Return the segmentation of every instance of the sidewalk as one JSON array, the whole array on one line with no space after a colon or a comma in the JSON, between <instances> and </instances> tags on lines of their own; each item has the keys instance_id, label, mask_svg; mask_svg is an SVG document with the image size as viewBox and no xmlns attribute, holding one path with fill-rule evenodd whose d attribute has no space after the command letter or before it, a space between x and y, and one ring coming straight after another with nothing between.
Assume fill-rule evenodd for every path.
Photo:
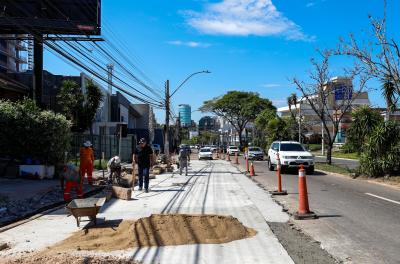
<instances>
[{"instance_id":1,"label":"sidewalk","mask_svg":"<svg viewBox=\"0 0 400 264\"><path fill-rule=\"evenodd\" d=\"M231 215L248 227L255 229L258 233L253 237L222 244L198 244L174 246L136 248L111 252L86 252L80 251L78 254L101 255L125 257L145 263L294 263L270 229L266 222L278 222L283 223L288 221L288 215L282 212L282 208L273 201L268 193L259 187L227 162L219 161L192 161L188 176L169 174L158 175L156 179L151 181L151 193L133 192L134 199L130 201L118 200L113 199L105 205L98 218L103 218L107 221L114 220L132 220L158 213L205 214ZM0 256L14 256L28 251L35 252L43 250L68 237L77 230L75 219L67 215L64 210L60 210L0 234L0 242L10 243L11 249L4 251L0 251Z\"/></svg>"}]
</instances>

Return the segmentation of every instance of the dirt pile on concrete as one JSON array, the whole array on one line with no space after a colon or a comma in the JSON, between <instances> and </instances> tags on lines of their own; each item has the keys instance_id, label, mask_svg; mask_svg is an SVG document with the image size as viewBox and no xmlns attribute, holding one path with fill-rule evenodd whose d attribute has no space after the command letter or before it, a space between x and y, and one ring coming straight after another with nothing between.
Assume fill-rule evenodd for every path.
<instances>
[{"instance_id":1,"label":"dirt pile on concrete","mask_svg":"<svg viewBox=\"0 0 400 264\"><path fill-rule=\"evenodd\" d=\"M116 264L138 264L140 263L132 260L123 259L107 256L79 256L71 255L64 253L65 254L50 255L44 254L40 254L32 256L29 256L18 258L11 260L5 260L3 263L0 259L0 263L9 264L48 264L46 263L53 264L105 264L109 263Z\"/></svg>"},{"instance_id":2,"label":"dirt pile on concrete","mask_svg":"<svg viewBox=\"0 0 400 264\"><path fill-rule=\"evenodd\" d=\"M139 247L160 246L195 244L218 244L246 238L256 235L257 231L246 227L235 218L231 216L207 215L167 214L154 214L149 217L143 218L136 221L124 221L117 227L113 227L101 226L87 230L83 230L75 233L70 237L53 247L50 251L57 252L62 252L72 250L96 250L105 252Z\"/></svg>"}]
</instances>

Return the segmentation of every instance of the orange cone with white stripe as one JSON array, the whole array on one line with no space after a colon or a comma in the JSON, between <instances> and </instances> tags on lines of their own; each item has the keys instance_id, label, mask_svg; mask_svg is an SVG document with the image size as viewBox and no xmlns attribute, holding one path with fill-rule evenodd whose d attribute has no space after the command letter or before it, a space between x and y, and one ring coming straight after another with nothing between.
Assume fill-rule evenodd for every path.
<instances>
[{"instance_id":1,"label":"orange cone with white stripe","mask_svg":"<svg viewBox=\"0 0 400 264\"><path fill-rule=\"evenodd\" d=\"M238 165L239 164L238 155L239 154L235 153L235 163L233 163Z\"/></svg>"},{"instance_id":2,"label":"orange cone with white stripe","mask_svg":"<svg viewBox=\"0 0 400 264\"><path fill-rule=\"evenodd\" d=\"M277 153L277 174L278 186L277 190L271 192L271 194L276 195L287 195L287 191L286 190L282 190L282 186L281 171L281 164L279 156L279 153Z\"/></svg>"},{"instance_id":3,"label":"orange cone with white stripe","mask_svg":"<svg viewBox=\"0 0 400 264\"><path fill-rule=\"evenodd\" d=\"M299 206L298 211L294 214L294 218L299 220L308 219L316 219L317 215L309 209L308 197L306 179L306 174L303 165L300 165L299 174L298 186L299 196Z\"/></svg>"},{"instance_id":4,"label":"orange cone with white stripe","mask_svg":"<svg viewBox=\"0 0 400 264\"><path fill-rule=\"evenodd\" d=\"M255 176L255 174L253 162L251 162L250 169L250 176L253 176L251 177Z\"/></svg>"}]
</instances>

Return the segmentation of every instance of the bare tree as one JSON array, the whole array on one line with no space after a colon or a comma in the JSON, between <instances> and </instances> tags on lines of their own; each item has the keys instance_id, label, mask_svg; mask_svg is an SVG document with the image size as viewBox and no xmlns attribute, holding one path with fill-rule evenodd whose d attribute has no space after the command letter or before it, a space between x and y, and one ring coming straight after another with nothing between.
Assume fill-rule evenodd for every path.
<instances>
[{"instance_id":1,"label":"bare tree","mask_svg":"<svg viewBox=\"0 0 400 264\"><path fill-rule=\"evenodd\" d=\"M352 81L357 79L356 88L354 85L337 87L332 83L329 68L329 60L332 55L332 51L324 51L319 53L322 57L321 63L313 59L311 61L313 67L309 74L310 83L306 83L296 78L293 78L293 82L306 100L320 121L324 132L324 141L327 146L327 163L331 165L332 150L335 139L339 130L339 125L342 121L345 115L350 113L354 101L364 89L369 75L364 75L357 65L350 69L345 70L346 77Z\"/></svg>"},{"instance_id":2,"label":"bare tree","mask_svg":"<svg viewBox=\"0 0 400 264\"><path fill-rule=\"evenodd\" d=\"M336 54L355 57L360 63L361 69L366 73L384 82L392 84L394 86L381 86L382 94L385 98L387 110L387 116L395 109L399 101L400 95L400 52L399 43L393 38L388 36L387 31L387 17L386 13L387 5L387 1L384 0L384 11L383 18L376 18L369 16L372 32L372 37L369 41L360 43L352 33L348 39L341 38L337 49Z\"/></svg>"}]
</instances>

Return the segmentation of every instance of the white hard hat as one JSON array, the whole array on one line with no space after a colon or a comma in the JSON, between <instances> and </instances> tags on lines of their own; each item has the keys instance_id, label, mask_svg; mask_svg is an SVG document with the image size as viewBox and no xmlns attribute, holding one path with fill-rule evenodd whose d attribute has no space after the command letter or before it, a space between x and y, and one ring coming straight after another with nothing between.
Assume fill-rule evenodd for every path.
<instances>
[{"instance_id":1,"label":"white hard hat","mask_svg":"<svg viewBox=\"0 0 400 264\"><path fill-rule=\"evenodd\" d=\"M82 144L86 147L91 147L92 145L92 144L89 140L85 142Z\"/></svg>"}]
</instances>

